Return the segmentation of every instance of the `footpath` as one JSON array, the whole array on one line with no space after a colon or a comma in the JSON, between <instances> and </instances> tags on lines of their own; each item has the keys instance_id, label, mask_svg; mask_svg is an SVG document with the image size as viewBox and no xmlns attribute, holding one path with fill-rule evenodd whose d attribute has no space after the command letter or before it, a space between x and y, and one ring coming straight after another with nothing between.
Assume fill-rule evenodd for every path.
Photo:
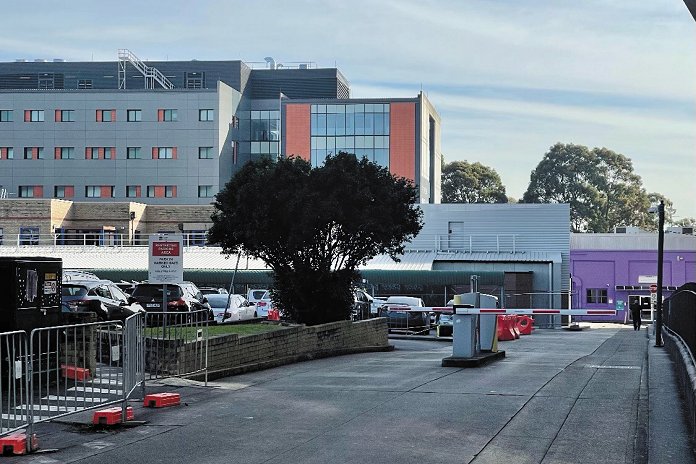
<instances>
[{"instance_id":1,"label":"footpath","mask_svg":"<svg viewBox=\"0 0 696 464\"><path fill-rule=\"evenodd\" d=\"M576 333L563 330L535 330L532 335L500 344L507 358L484 367L468 369L440 367L442 358L451 355L451 344L417 340L393 340L396 349L391 352L367 353L315 360L218 380L206 387L199 383L178 380L147 384L148 392L171 391L181 394L182 406L150 410L134 403L137 426L98 431L77 423L49 423L36 426L41 448L56 451L23 457L5 457L4 462L41 463L278 463L386 463L497 463L694 463L693 447L683 414L672 363L663 348L656 348L647 328L637 332L622 326L591 327Z\"/></svg>"}]
</instances>

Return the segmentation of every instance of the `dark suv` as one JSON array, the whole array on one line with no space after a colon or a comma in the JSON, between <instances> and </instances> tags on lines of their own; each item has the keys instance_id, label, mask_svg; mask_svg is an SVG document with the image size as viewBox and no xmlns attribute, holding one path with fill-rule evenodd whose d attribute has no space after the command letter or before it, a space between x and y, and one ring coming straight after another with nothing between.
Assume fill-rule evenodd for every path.
<instances>
[{"instance_id":1,"label":"dark suv","mask_svg":"<svg viewBox=\"0 0 696 464\"><path fill-rule=\"evenodd\" d=\"M125 320L128 316L143 311L143 307L137 302L130 301L127 295L123 292L112 282L108 280L70 280L62 282L62 303L65 312L94 312L100 320Z\"/></svg>"},{"instance_id":2,"label":"dark suv","mask_svg":"<svg viewBox=\"0 0 696 464\"><path fill-rule=\"evenodd\" d=\"M167 284L167 305L166 310L163 310L163 284L141 283L136 285L131 295L130 301L138 302L144 307L145 311L152 312L191 312L204 310L208 310L208 319L213 320L213 314L207 299L193 283L189 282L184 282L173 284Z\"/></svg>"}]
</instances>

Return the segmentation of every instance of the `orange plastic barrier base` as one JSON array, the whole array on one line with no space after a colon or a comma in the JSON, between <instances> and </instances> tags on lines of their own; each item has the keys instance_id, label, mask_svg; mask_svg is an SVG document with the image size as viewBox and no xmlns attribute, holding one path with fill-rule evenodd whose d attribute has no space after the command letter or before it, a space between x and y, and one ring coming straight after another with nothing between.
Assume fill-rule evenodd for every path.
<instances>
[{"instance_id":1,"label":"orange plastic barrier base","mask_svg":"<svg viewBox=\"0 0 696 464\"><path fill-rule=\"evenodd\" d=\"M91 373L89 369L68 365L61 365L62 376L71 379L82 381L89 379L91 377Z\"/></svg>"},{"instance_id":2,"label":"orange plastic barrier base","mask_svg":"<svg viewBox=\"0 0 696 464\"><path fill-rule=\"evenodd\" d=\"M528 335L532 334L533 329L533 325L534 319L529 316L523 315L519 317L517 326L519 331L521 335Z\"/></svg>"},{"instance_id":3,"label":"orange plastic barrier base","mask_svg":"<svg viewBox=\"0 0 696 464\"><path fill-rule=\"evenodd\" d=\"M280 319L279 310L275 309L269 309L268 312L267 319L271 321L279 321Z\"/></svg>"},{"instance_id":4,"label":"orange plastic barrier base","mask_svg":"<svg viewBox=\"0 0 696 464\"><path fill-rule=\"evenodd\" d=\"M516 339L520 338L521 335L518 326L518 320L519 316L517 315L511 315L511 320L510 327Z\"/></svg>"},{"instance_id":5,"label":"orange plastic barrier base","mask_svg":"<svg viewBox=\"0 0 696 464\"><path fill-rule=\"evenodd\" d=\"M14 454L15 455L24 455L27 451L27 439L25 433L14 433L0 438L0 447L4 455ZM38 449L38 439L34 433L32 436L32 449Z\"/></svg>"},{"instance_id":6,"label":"orange plastic barrier base","mask_svg":"<svg viewBox=\"0 0 696 464\"><path fill-rule=\"evenodd\" d=\"M149 394L145 396L143 405L146 407L150 407L159 408L163 407L179 405L180 403L180 394L176 393L160 393L156 394Z\"/></svg>"},{"instance_id":7,"label":"orange plastic barrier base","mask_svg":"<svg viewBox=\"0 0 696 464\"><path fill-rule=\"evenodd\" d=\"M113 425L118 424L122 422L122 408L118 407L115 407L97 411L93 414L93 425ZM126 407L126 420L130 421L134 419L134 413L132 407Z\"/></svg>"},{"instance_id":8,"label":"orange plastic barrier base","mask_svg":"<svg viewBox=\"0 0 696 464\"><path fill-rule=\"evenodd\" d=\"M515 339L514 331L511 330L511 317L507 315L498 315L498 328L497 333L499 341L510 341Z\"/></svg>"}]
</instances>

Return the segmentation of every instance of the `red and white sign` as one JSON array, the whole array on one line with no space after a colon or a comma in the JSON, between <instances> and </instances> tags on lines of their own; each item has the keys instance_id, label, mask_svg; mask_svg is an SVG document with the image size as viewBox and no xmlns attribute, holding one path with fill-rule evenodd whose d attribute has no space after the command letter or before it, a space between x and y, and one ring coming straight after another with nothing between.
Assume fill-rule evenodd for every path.
<instances>
[{"instance_id":1,"label":"red and white sign","mask_svg":"<svg viewBox=\"0 0 696 464\"><path fill-rule=\"evenodd\" d=\"M657 286L656 284L652 284L651 286L650 284L650 292L652 293L656 293L657 291Z\"/></svg>"},{"instance_id":2,"label":"red and white sign","mask_svg":"<svg viewBox=\"0 0 696 464\"><path fill-rule=\"evenodd\" d=\"M149 242L148 282L152 283L161 284L183 282L183 236L179 234L151 234Z\"/></svg>"}]
</instances>

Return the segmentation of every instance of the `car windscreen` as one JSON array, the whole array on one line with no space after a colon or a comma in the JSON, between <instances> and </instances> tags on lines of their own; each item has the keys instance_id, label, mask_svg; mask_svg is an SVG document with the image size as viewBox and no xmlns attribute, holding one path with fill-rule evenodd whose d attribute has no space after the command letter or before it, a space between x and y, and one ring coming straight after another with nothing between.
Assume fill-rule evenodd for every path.
<instances>
[{"instance_id":1,"label":"car windscreen","mask_svg":"<svg viewBox=\"0 0 696 464\"><path fill-rule=\"evenodd\" d=\"M62 297L71 296L79 297L87 295L88 290L86 287L77 285L63 284L62 287Z\"/></svg>"},{"instance_id":2,"label":"car windscreen","mask_svg":"<svg viewBox=\"0 0 696 464\"><path fill-rule=\"evenodd\" d=\"M263 298L266 292L267 291L263 290L252 291L252 297L257 300Z\"/></svg>"},{"instance_id":3,"label":"car windscreen","mask_svg":"<svg viewBox=\"0 0 696 464\"><path fill-rule=\"evenodd\" d=\"M135 298L152 299L162 299L162 285L137 285L131 296ZM167 285L167 298L171 300L180 298L183 296L183 292L179 286Z\"/></svg>"},{"instance_id":4,"label":"car windscreen","mask_svg":"<svg viewBox=\"0 0 696 464\"><path fill-rule=\"evenodd\" d=\"M212 308L219 308L224 309L227 305L229 295L223 294L213 294L211 295L207 295L208 302Z\"/></svg>"}]
</instances>

